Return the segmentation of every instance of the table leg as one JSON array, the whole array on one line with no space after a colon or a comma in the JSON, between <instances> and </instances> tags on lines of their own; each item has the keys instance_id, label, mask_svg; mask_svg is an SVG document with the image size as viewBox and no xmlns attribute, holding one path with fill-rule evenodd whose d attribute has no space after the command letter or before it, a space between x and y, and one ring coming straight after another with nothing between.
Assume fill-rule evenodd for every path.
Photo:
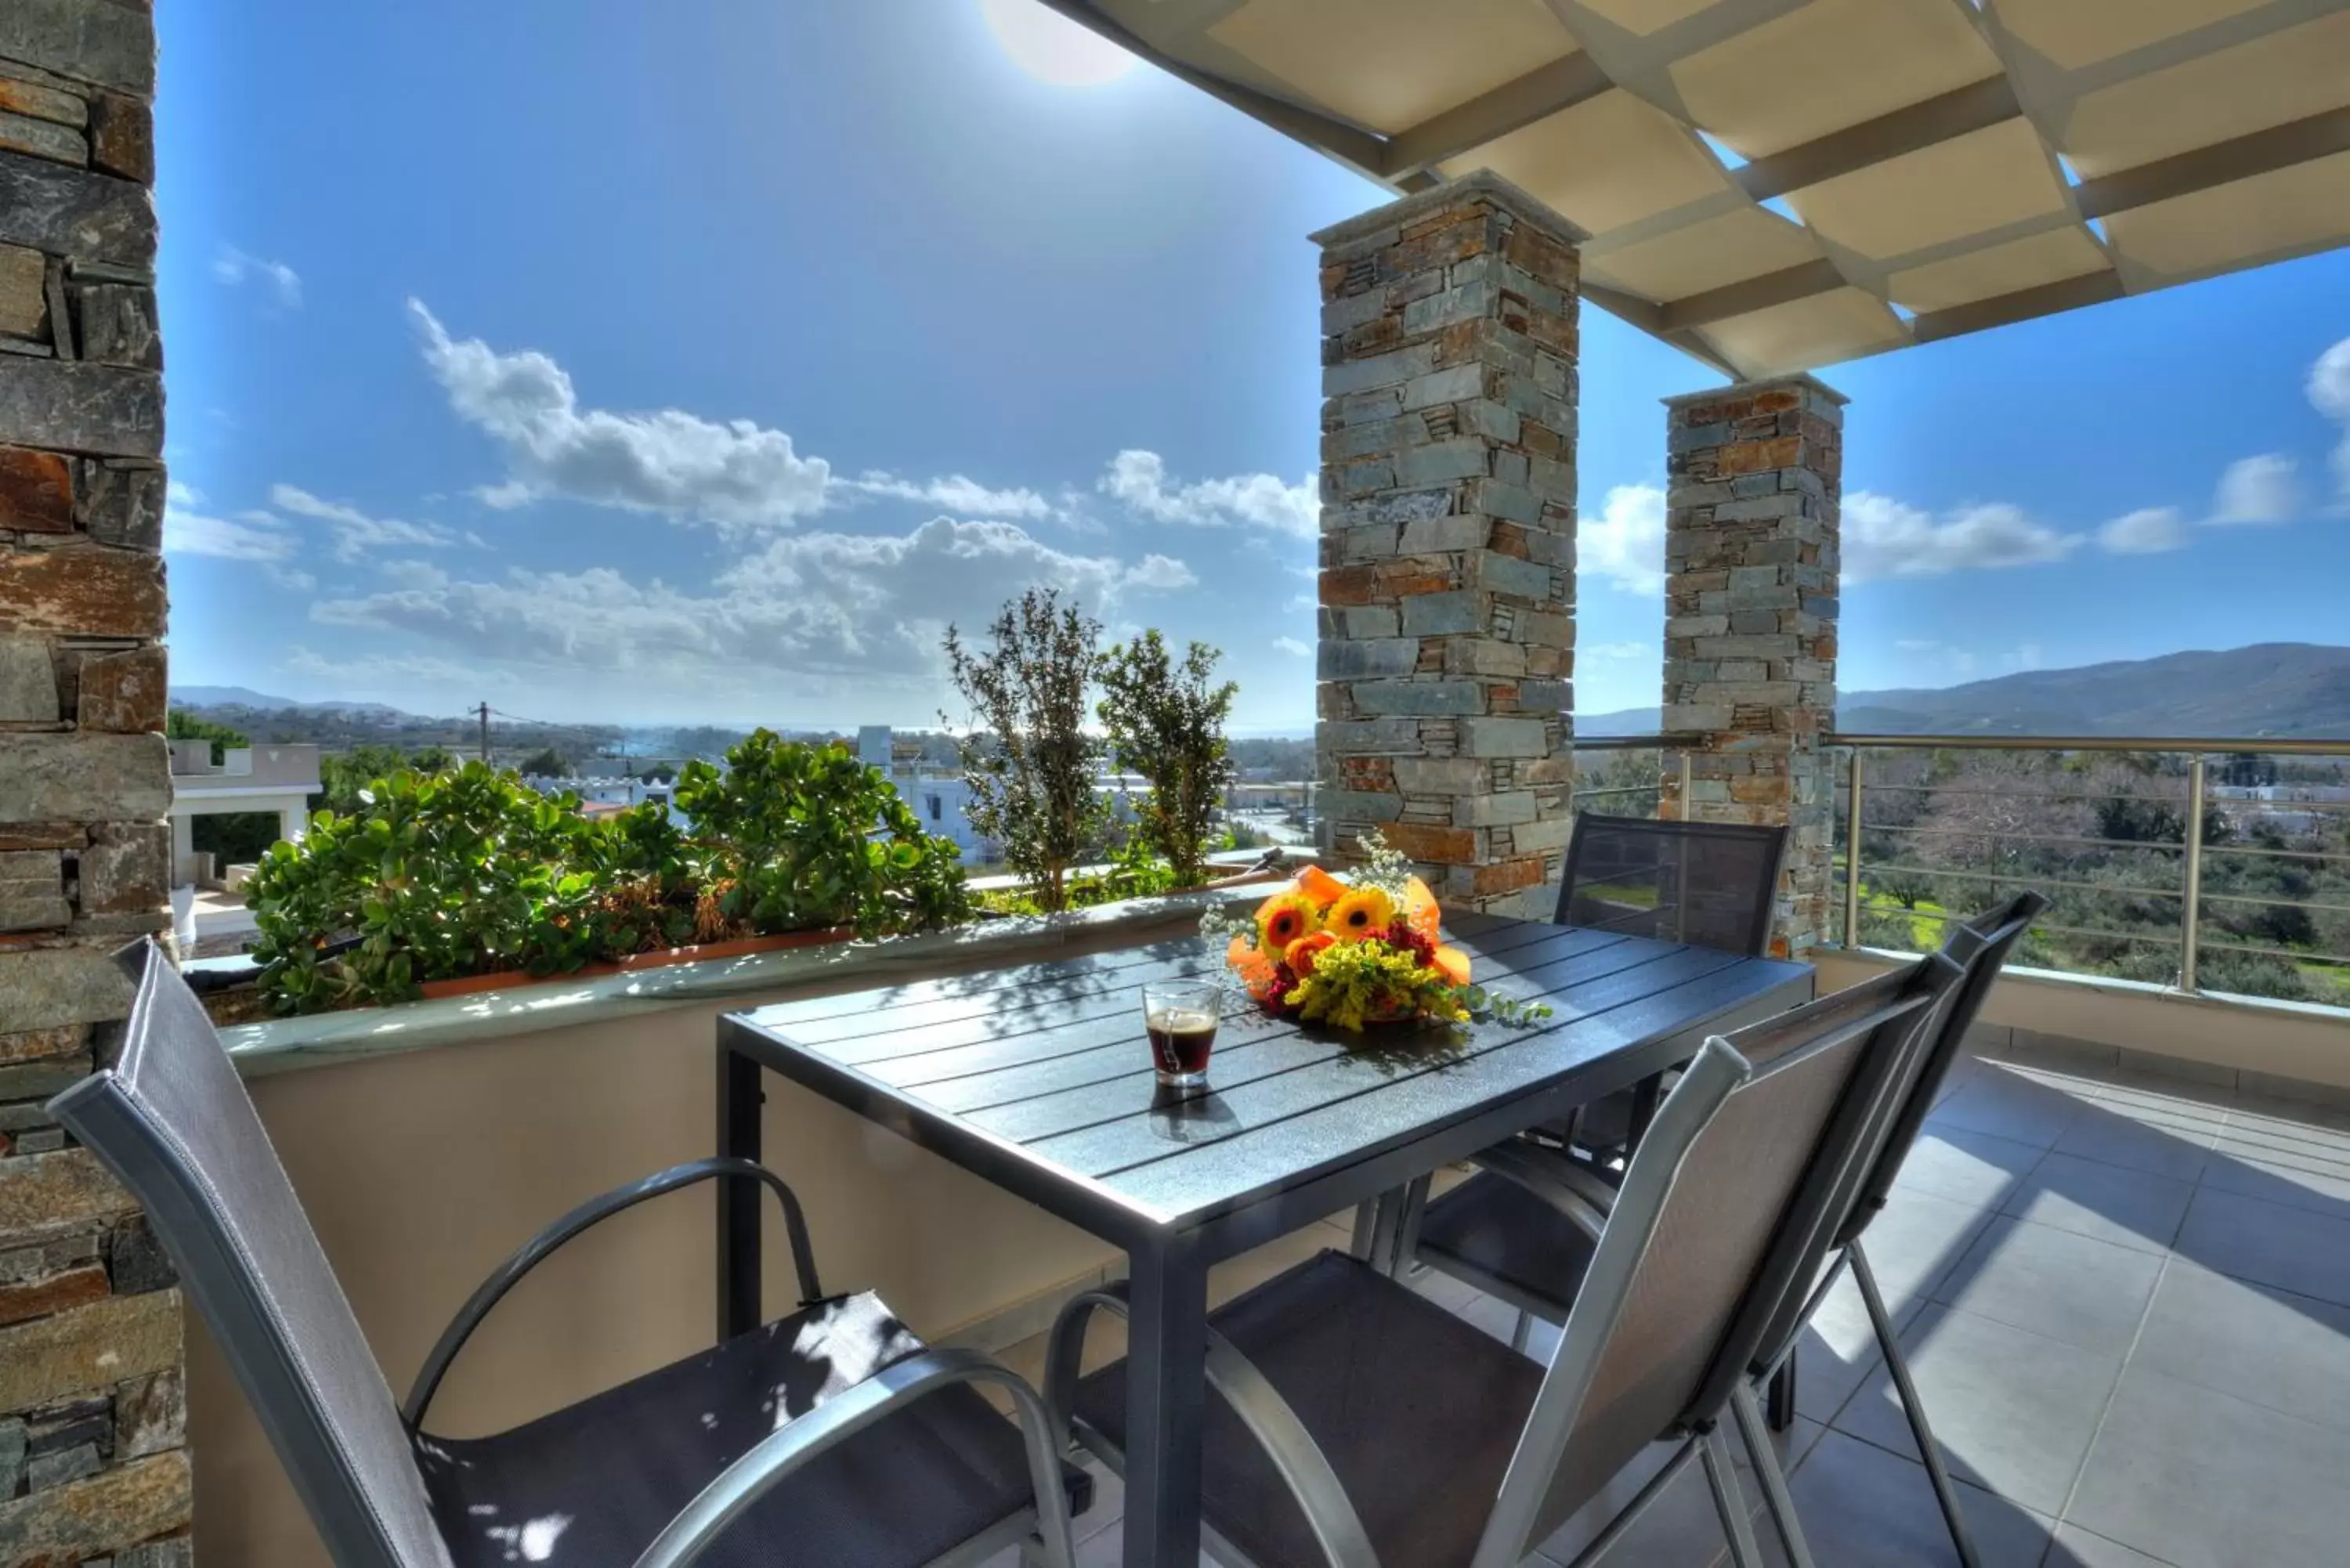
<instances>
[{"instance_id":1,"label":"table leg","mask_svg":"<svg viewBox=\"0 0 2350 1568\"><path fill-rule=\"evenodd\" d=\"M757 1328L762 1322L761 1184L752 1178L729 1178L717 1181L717 1332L720 1344ZM723 1023L717 1051L717 1147L719 1154L757 1161L761 1158L763 1096L759 1065L750 1057L733 1050L723 1038Z\"/></svg>"},{"instance_id":2,"label":"table leg","mask_svg":"<svg viewBox=\"0 0 2350 1568\"><path fill-rule=\"evenodd\" d=\"M1131 1255L1123 1563L1128 1568L1197 1568L1201 1549L1201 1426L1205 1404L1206 1269L1191 1245L1179 1240L1158 1251Z\"/></svg>"},{"instance_id":3,"label":"table leg","mask_svg":"<svg viewBox=\"0 0 2350 1568\"><path fill-rule=\"evenodd\" d=\"M1628 1168L1631 1152L1636 1149L1654 1119L1659 1106L1663 1083L1663 1074L1654 1074L1641 1080L1634 1088L1626 1144L1626 1163Z\"/></svg>"}]
</instances>

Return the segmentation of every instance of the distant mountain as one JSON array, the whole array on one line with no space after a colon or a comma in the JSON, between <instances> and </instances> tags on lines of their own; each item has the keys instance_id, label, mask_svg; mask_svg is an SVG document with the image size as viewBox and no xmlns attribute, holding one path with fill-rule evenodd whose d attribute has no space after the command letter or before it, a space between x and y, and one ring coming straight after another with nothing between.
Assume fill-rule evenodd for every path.
<instances>
[{"instance_id":1,"label":"distant mountain","mask_svg":"<svg viewBox=\"0 0 2350 1568\"><path fill-rule=\"evenodd\" d=\"M276 711L299 708L305 705L292 700L273 696L239 686L174 686L170 688L170 700L173 705L190 707L234 705L260 711Z\"/></svg>"},{"instance_id":2,"label":"distant mountain","mask_svg":"<svg viewBox=\"0 0 2350 1568\"><path fill-rule=\"evenodd\" d=\"M2189 651L2144 659L2018 673L1943 689L1907 689L1840 694L1835 724L1846 733L2114 734L2155 737L2350 736L2350 648L2305 644L2266 644L2223 651ZM1577 733L1594 736L1655 733L1660 711L1652 708L1576 716Z\"/></svg>"}]
</instances>

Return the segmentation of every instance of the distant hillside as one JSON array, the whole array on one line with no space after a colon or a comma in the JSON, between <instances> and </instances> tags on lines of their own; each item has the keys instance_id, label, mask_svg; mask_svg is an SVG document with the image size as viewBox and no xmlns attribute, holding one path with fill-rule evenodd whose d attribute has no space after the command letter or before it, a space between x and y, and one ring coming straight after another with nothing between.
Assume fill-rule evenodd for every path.
<instances>
[{"instance_id":1,"label":"distant hillside","mask_svg":"<svg viewBox=\"0 0 2350 1568\"><path fill-rule=\"evenodd\" d=\"M2350 648L2304 644L2267 644L2230 650L2181 652L2147 659L2024 672L1941 689L1909 689L1840 694L1835 727L1848 733L2130 734L2150 736L2350 736ZM1577 732L1595 736L1654 733L1659 712L1654 708L1576 716Z\"/></svg>"}]
</instances>

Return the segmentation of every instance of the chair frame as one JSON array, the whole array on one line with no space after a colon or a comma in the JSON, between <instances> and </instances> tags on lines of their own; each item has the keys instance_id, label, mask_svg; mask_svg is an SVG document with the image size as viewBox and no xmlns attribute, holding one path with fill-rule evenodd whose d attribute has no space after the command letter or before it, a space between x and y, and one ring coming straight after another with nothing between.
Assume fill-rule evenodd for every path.
<instances>
[{"instance_id":1,"label":"chair frame","mask_svg":"<svg viewBox=\"0 0 2350 1568\"><path fill-rule=\"evenodd\" d=\"M404 1554L376 1510L369 1485L347 1464L326 1407L287 1350L286 1313L224 1219L221 1197L194 1157L124 1074L128 1063L96 1072L50 1101L49 1112L109 1167L144 1208L190 1298L205 1317L329 1552L341 1568L448 1568L445 1542L435 1563L419 1563ZM1035 1502L935 1559L929 1568L963 1568L1016 1542L1029 1563L1075 1568L1068 1502L1052 1419L1037 1391L1003 1364L973 1351L931 1346L880 1370L766 1437L712 1480L638 1557L635 1568L690 1568L747 1508L821 1455L931 1393L956 1384L992 1384L1005 1390L1015 1407ZM396 1418L412 1438L443 1376L483 1318L535 1266L599 1221L653 1197L720 1177L755 1178L776 1193L783 1209L805 1306L821 1299L802 1208L783 1179L752 1161L720 1158L683 1164L587 1201L533 1237L476 1290L441 1336ZM139 984L127 1031L134 1052L156 1049L156 1012L163 987L186 987L159 946L147 940L117 955Z\"/></svg>"},{"instance_id":2,"label":"chair frame","mask_svg":"<svg viewBox=\"0 0 2350 1568\"><path fill-rule=\"evenodd\" d=\"M1621 1189L1608 1189L1611 1202L1590 1265L1481 1536L1470 1568L1516 1568L1536 1543L1534 1537L1605 1350L1619 1324L1685 1161L1721 1106L1757 1074L1733 1044L1720 1036L1709 1038L1666 1101ZM1596 1563L1692 1459L1701 1462L1737 1568L1759 1568L1762 1561L1717 1412L1726 1409L1742 1432L1758 1432L1762 1417L1742 1373L1775 1302L1761 1302L1757 1277L1678 1430L1681 1441L1666 1465L1577 1557L1572 1568ZM1335 1469L1293 1407L1240 1350L1210 1327L1209 1386L1224 1397L1285 1481L1332 1568L1380 1568L1378 1557ZM1074 1415L1087 1325L1097 1310L1127 1311L1122 1286L1083 1293L1062 1310L1049 1338L1045 1397L1059 1438L1123 1473L1124 1453L1111 1438ZM1911 1018L1911 1036L1921 1033L1929 997L1908 993L1838 1022L1783 1054L1788 1063ZM1756 1474L1794 1568L1812 1565L1773 1449L1764 1436L1755 1452ZM1791 1195L1785 1217L1816 1227L1824 1197L1817 1152ZM1884 1085L1863 1083L1864 1056L1824 1127L1818 1152L1824 1152L1854 1102L1881 1099ZM1595 1207L1571 1185L1535 1177L1528 1188L1585 1224ZM1229 1564L1248 1564L1248 1559L1203 1520L1211 1554ZM1495 1157L1505 1168L1526 1171L1514 1142ZM1766 1275L1783 1246L1775 1236L1764 1256ZM1773 1019L1754 1028L1766 1033L1787 1026Z\"/></svg>"}]
</instances>

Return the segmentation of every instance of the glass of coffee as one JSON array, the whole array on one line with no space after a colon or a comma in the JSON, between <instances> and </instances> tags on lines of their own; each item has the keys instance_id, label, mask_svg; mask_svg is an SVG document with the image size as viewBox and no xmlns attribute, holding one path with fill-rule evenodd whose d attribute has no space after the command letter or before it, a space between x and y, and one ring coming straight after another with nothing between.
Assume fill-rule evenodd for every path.
<instances>
[{"instance_id":1,"label":"glass of coffee","mask_svg":"<svg viewBox=\"0 0 2350 1568\"><path fill-rule=\"evenodd\" d=\"M1146 983L1142 992L1147 1030L1159 1084L1188 1088L1204 1084L1221 1012L1222 986L1212 981L1184 981Z\"/></svg>"}]
</instances>

